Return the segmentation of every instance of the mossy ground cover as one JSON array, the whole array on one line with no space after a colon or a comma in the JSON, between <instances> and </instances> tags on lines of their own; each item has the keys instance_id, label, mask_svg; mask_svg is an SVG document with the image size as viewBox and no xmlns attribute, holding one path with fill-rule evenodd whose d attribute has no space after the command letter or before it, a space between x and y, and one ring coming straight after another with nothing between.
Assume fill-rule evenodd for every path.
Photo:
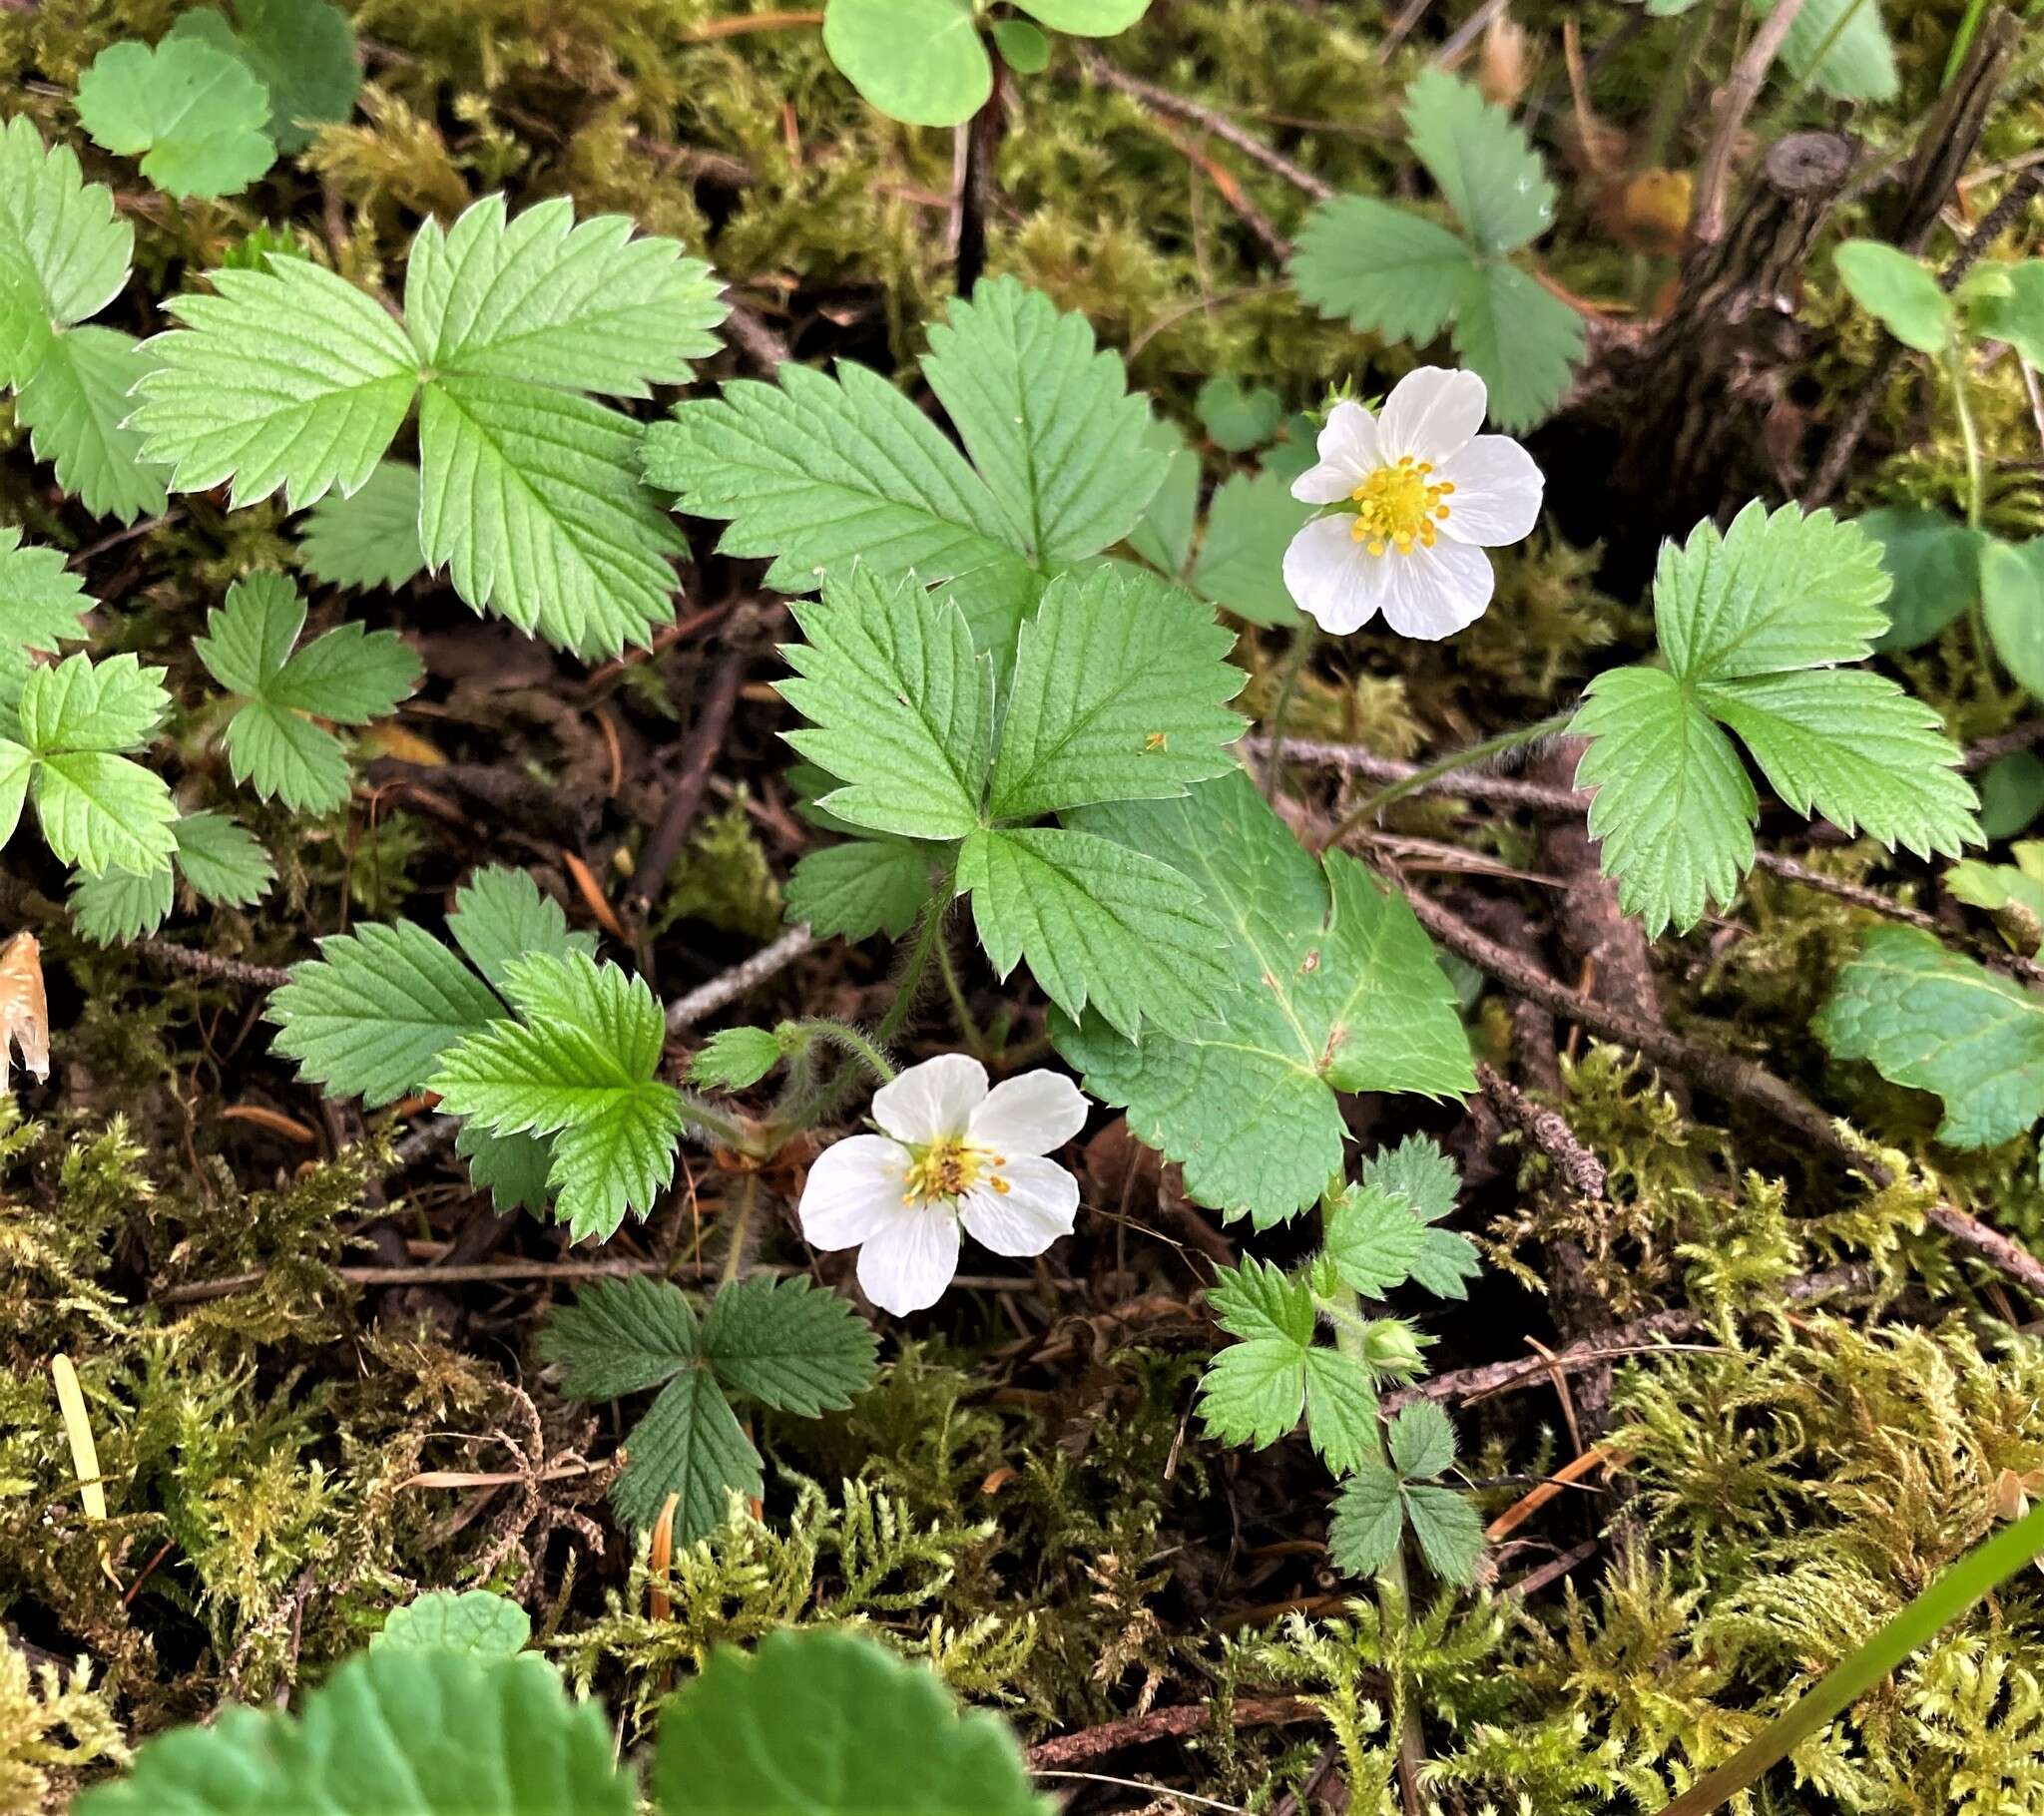
<instances>
[{"instance_id":1,"label":"mossy ground cover","mask_svg":"<svg viewBox=\"0 0 2044 1816\"><path fill-rule=\"evenodd\" d=\"M1690 934L1598 946L1595 864L1507 799L1415 797L1386 814L1368 849L1586 999L1651 1010L1674 1038L1760 1064L1847 1123L1849 1164L1721 1080L1648 1065L1598 1030L1459 972L1477 1056L1567 1121L1557 1145L1490 1092L1462 1104L1343 1100L1364 1149L1432 1135L1464 1172L1457 1227L1486 1260L1468 1299L1427 1312L1431 1367L1491 1542L1478 1589L1370 1597L1327 1561L1328 1482L1301 1435L1250 1452L1202 1436L1194 1393L1219 1340L1205 1296L1216 1267L1292 1240L1217 1221L1106 1112L1078 1148L1079 1230L1035 1265L998 1263L910 1321L880 1321L880 1374L848 1409L805 1420L754 1409L766 1493L712 1538L657 1561L606 1504L629 1416L567 1398L538 1349L550 1313L606 1268L712 1284L728 1269L807 1270L850 1292L848 1256L812 1257L792 1221L800 1168L714 1154L598 1251L476 1192L418 1098L365 1115L295 1080L260 1019L266 986L328 934L399 915L441 927L455 886L485 863L517 867L676 1002L776 937L792 862L816 840L785 780L774 644L793 636L782 606L696 521L673 634L619 662L578 664L471 612L442 581L315 601L317 619L401 632L425 661L423 691L362 741L348 805L319 819L243 801L279 874L259 906L178 910L158 938L97 945L70 924L62 866L19 838L6 851L0 922L42 941L55 1066L0 1109L0 1810L56 1810L157 1731L316 1682L422 1589L490 1588L517 1598L573 1685L602 1693L628 1748L709 1650L795 1623L862 1622L1016 1724L1072 1810L1658 1810L2044 1486L2044 1370L2032 1298L1937 1232L1937 1202L2044 1247L2036 1137L1960 1152L1938 1142L1936 1101L1829 1058L1811 1026L1884 897L1989 945L1922 862L1769 811L1761 842L1784 859ZM1471 6L1165 0L1114 41L1057 40L1049 69L1008 89L986 226L989 261L1084 315L1220 482L1252 463L1217 444L1199 395L1216 376L1275 392L1290 434L1341 377L1381 393L1423 354L1321 317L1291 287L1285 261L1320 192L1420 197L1398 110L1416 75L1448 54L1529 126L1561 193L1539 266L1589 320L1576 386L1527 443L1548 473L1550 518L1500 566L1490 612L1454 641L1326 640L1287 689L1284 630L1245 626L1246 711L1382 761L1432 757L1566 706L1594 674L1652 648L1642 552L1695 520L1658 511L1652 474L1619 472L1610 401L1640 333L1674 298L1687 198L1746 29L1672 40L1633 4ZM392 287L417 226L493 191L625 216L711 261L740 313L709 379L849 357L907 379L952 296L959 170L952 134L884 119L833 70L811 17L700 0L362 0L348 5L366 76L353 114L237 198L174 203L84 136L71 97L101 50L172 26L173 0L49 0L0 8L0 93L116 193L137 275L105 319L136 334L166 326L153 299L266 244L291 245L360 285ZM2044 1600L2027 1575L1981 1604L1750 1795L1750 1812L2044 1812ZM1814 255L1791 297L1793 356L1724 498L1793 496L1859 395L1878 389L1837 506L1967 509L1970 463L1949 386L1884 340ZM198 676L193 644L233 580L303 559L279 499L229 512L224 493L183 494L127 531L68 502L0 405L0 521L67 555L98 601L94 646ZM1895 100L1852 106L1783 83L1752 116L1734 198L1772 137L1843 127L1875 170L1899 166L1936 98L1964 0L1885 9L1901 80ZM2044 530L2035 375L1999 356L1969 375L1983 527L2014 541ZM719 1020L881 1016L895 997L885 942L820 944L670 1041L674 1079ZM1892 665L1964 745L2023 748L2037 710L1959 619ZM1010 1069L1046 1056L1044 1001L953 934L955 988L921 995L897 1042L906 1060L998 1027ZM2036 34L2014 52L1939 247L2044 154ZM107 1505L89 1511L50 1369L62 1355L81 1380ZM1373 784L1296 765L1285 811L1323 833ZM192 722L174 758L195 798L225 782L213 726ZM647 844L683 792L695 802L668 876L645 877ZM1843 201L1832 227L1870 231L1881 188ZM1497 1369L1590 1338L1586 1366ZM2038 251L2034 208L2001 249ZM1408 1715L1424 1770L1400 1786Z\"/></svg>"}]
</instances>

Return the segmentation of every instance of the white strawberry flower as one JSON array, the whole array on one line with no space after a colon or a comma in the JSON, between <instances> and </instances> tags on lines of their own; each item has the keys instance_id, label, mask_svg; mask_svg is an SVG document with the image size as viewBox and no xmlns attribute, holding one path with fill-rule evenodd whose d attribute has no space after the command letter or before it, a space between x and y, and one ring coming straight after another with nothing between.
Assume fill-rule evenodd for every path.
<instances>
[{"instance_id":1,"label":"white strawberry flower","mask_svg":"<svg viewBox=\"0 0 2044 1816\"><path fill-rule=\"evenodd\" d=\"M1034 1256L1072 1229L1079 1200L1078 1182L1068 1170L1045 1156L1079 1134L1087 1116L1086 1098L1069 1078L1043 1069L1019 1075L989 1090L988 1075L978 1060L956 1054L939 1056L905 1070L874 1094L870 1117L881 1133L847 1137L824 1151L812 1165L796 1211L805 1237L820 1250L859 1247L858 1282L872 1302L899 1316L934 1304L957 1272L961 1224L982 1246L1005 1256Z\"/></svg>"},{"instance_id":2,"label":"white strawberry flower","mask_svg":"<svg viewBox=\"0 0 2044 1816\"><path fill-rule=\"evenodd\" d=\"M1509 436L1477 434L1486 410L1486 386L1474 373L1424 366L1396 384L1378 416L1351 400L1336 403L1317 439L1318 464L1299 476L1290 490L1299 502L1346 507L1309 521L1293 538L1282 561L1285 584L1293 600L1328 633L1354 632L1381 612L1391 631L1432 642L1460 631L1481 616L1493 595L1494 575L1486 549L1523 540L1538 519L1543 477L1527 452Z\"/></svg>"}]
</instances>

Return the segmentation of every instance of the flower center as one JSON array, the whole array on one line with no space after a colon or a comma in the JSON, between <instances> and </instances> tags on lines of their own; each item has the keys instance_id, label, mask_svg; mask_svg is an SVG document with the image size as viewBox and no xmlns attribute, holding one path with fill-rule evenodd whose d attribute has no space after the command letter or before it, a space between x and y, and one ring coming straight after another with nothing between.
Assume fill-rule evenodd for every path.
<instances>
[{"instance_id":1,"label":"flower center","mask_svg":"<svg viewBox=\"0 0 2044 1816\"><path fill-rule=\"evenodd\" d=\"M1006 1194L1011 1184L995 1171L1005 1157L955 1136L944 1136L915 1151L905 1176L904 1204L914 1204L956 1199L983 1180L996 1193Z\"/></svg>"},{"instance_id":2,"label":"flower center","mask_svg":"<svg viewBox=\"0 0 2044 1816\"><path fill-rule=\"evenodd\" d=\"M1436 540L1438 522L1447 520L1452 512L1444 500L1456 490L1451 482L1431 482L1432 464L1408 455L1367 475L1350 495L1359 509L1351 534L1355 541L1366 545L1371 556L1381 556L1394 546L1400 554L1410 554L1415 543L1431 549Z\"/></svg>"}]
</instances>

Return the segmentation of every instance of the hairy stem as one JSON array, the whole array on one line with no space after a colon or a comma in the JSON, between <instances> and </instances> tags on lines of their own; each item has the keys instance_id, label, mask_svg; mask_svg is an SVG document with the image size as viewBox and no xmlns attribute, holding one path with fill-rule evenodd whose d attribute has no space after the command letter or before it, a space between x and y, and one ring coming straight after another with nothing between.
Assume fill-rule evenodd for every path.
<instances>
[{"instance_id":1,"label":"hairy stem","mask_svg":"<svg viewBox=\"0 0 2044 1816\"><path fill-rule=\"evenodd\" d=\"M1270 744L1264 776L1264 793L1274 800L1280 790L1283 764L1284 730L1300 678L1317 637L1318 625L1302 613L1282 659L1279 687L1269 725Z\"/></svg>"}]
</instances>

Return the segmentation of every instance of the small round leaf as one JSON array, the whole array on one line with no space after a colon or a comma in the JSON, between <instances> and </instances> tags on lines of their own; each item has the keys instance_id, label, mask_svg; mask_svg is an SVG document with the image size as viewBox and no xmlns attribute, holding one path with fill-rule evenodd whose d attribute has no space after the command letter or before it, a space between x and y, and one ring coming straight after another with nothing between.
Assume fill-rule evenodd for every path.
<instances>
[{"instance_id":1,"label":"small round leaf","mask_svg":"<svg viewBox=\"0 0 2044 1816\"><path fill-rule=\"evenodd\" d=\"M956 126L971 118L992 93L992 68L966 0L828 0L823 27L824 46L834 64L866 101L887 116L911 125Z\"/></svg>"},{"instance_id":2,"label":"small round leaf","mask_svg":"<svg viewBox=\"0 0 2044 1816\"><path fill-rule=\"evenodd\" d=\"M1050 49L1047 37L1036 27L1022 19L1005 19L994 25L993 34L997 48L1006 64L1018 73L1028 75L1040 74L1048 65Z\"/></svg>"}]
</instances>

